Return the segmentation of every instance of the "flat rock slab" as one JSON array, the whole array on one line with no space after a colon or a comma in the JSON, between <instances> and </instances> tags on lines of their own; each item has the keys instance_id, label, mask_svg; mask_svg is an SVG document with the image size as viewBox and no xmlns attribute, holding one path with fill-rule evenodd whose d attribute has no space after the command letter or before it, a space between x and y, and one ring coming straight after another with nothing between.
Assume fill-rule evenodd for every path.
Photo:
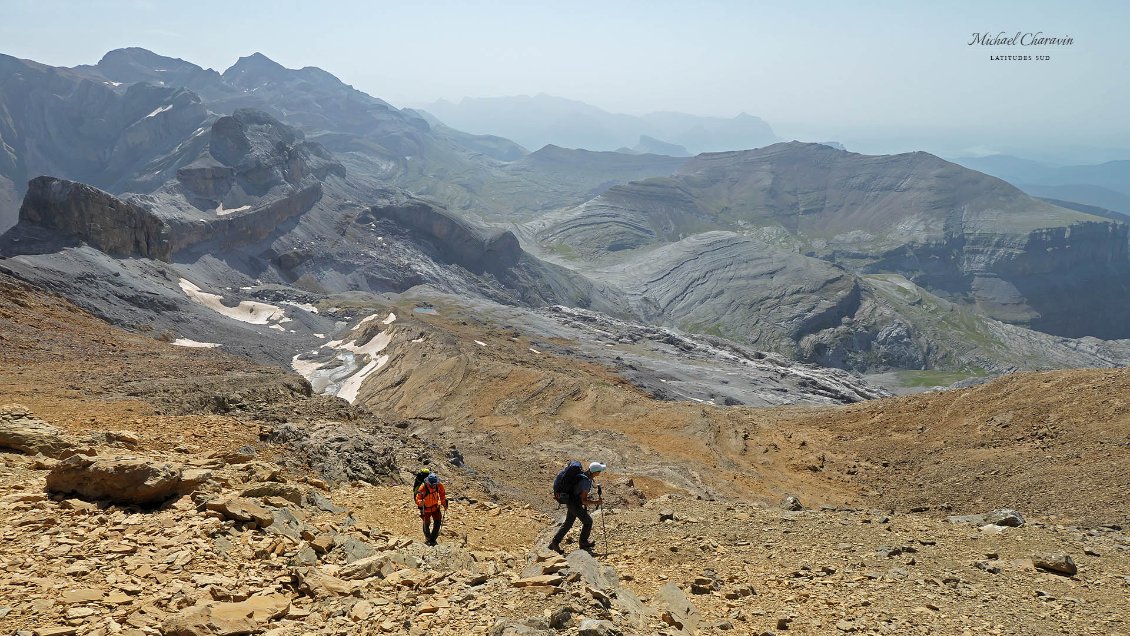
<instances>
[{"instance_id":1,"label":"flat rock slab","mask_svg":"<svg viewBox=\"0 0 1130 636\"><path fill-rule=\"evenodd\" d=\"M228 519L241 522L249 522L253 521L261 527L269 526L275 521L272 513L250 499L239 497L230 499L211 501L206 504L206 509L218 512Z\"/></svg>"},{"instance_id":2,"label":"flat rock slab","mask_svg":"<svg viewBox=\"0 0 1130 636\"><path fill-rule=\"evenodd\" d=\"M279 593L260 596L255 596L241 602L232 603L216 602L208 602L188 608L168 619L164 626L163 633L178 636L205 636L247 634L261 631L263 625L271 620L285 615L291 606L289 598Z\"/></svg>"},{"instance_id":3,"label":"flat rock slab","mask_svg":"<svg viewBox=\"0 0 1130 636\"><path fill-rule=\"evenodd\" d=\"M74 494L86 500L106 500L116 504L149 506L156 505L187 492L195 487L195 482L184 480L183 465L150 457L136 456L97 456L73 455L57 464L47 475L46 484L48 492L63 494Z\"/></svg>"},{"instance_id":4,"label":"flat rock slab","mask_svg":"<svg viewBox=\"0 0 1130 636\"><path fill-rule=\"evenodd\" d=\"M53 458L57 458L74 448L73 444L63 438L59 429L37 418L24 406L9 404L0 407L0 448L13 450L30 455L41 454Z\"/></svg>"},{"instance_id":5,"label":"flat rock slab","mask_svg":"<svg viewBox=\"0 0 1130 636\"><path fill-rule=\"evenodd\" d=\"M557 573L551 575L541 575L523 578L513 581L512 586L517 587L557 586L563 581L563 577Z\"/></svg>"}]
</instances>

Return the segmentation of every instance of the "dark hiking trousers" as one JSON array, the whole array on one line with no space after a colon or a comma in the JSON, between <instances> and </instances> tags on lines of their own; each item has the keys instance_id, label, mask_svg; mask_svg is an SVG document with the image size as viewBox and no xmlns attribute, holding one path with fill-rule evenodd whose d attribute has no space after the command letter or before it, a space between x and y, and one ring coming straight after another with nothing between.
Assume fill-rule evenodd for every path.
<instances>
[{"instance_id":1,"label":"dark hiking trousers","mask_svg":"<svg viewBox=\"0 0 1130 636\"><path fill-rule=\"evenodd\" d=\"M552 545L558 546L573 525L575 520L579 518L582 524L580 535L580 543L582 547L588 544L593 522L592 518L585 508L579 501L567 503L567 515L565 520L561 527L553 538Z\"/></svg>"},{"instance_id":2,"label":"dark hiking trousers","mask_svg":"<svg viewBox=\"0 0 1130 636\"><path fill-rule=\"evenodd\" d=\"M421 514L423 525L423 531L427 542L434 545L438 540L442 523L442 510L438 507L432 511L426 511Z\"/></svg>"}]
</instances>

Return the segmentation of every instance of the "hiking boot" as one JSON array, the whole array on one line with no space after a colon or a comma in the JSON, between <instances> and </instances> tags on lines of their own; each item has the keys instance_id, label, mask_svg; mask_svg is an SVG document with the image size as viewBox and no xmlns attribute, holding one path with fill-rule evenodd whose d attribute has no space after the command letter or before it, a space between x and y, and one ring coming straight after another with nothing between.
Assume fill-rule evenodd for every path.
<instances>
[{"instance_id":1,"label":"hiking boot","mask_svg":"<svg viewBox=\"0 0 1130 636\"><path fill-rule=\"evenodd\" d=\"M559 554L564 555L564 552L560 545L556 543L550 543L547 547L551 550Z\"/></svg>"},{"instance_id":2,"label":"hiking boot","mask_svg":"<svg viewBox=\"0 0 1130 636\"><path fill-rule=\"evenodd\" d=\"M580 544L580 548L587 551L592 551L597 547L597 542L593 541L583 542Z\"/></svg>"}]
</instances>

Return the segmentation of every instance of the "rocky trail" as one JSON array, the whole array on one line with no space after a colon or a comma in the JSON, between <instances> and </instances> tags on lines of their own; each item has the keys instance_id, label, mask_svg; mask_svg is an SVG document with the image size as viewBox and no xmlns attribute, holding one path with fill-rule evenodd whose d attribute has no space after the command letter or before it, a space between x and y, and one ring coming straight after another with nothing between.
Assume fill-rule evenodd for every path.
<instances>
[{"instance_id":1,"label":"rocky trail","mask_svg":"<svg viewBox=\"0 0 1130 636\"><path fill-rule=\"evenodd\" d=\"M1019 375L962 391L890 398L844 407L760 409L655 401L593 365L577 365L568 379L583 387L551 416L521 393L542 386L531 370L550 371L564 359L542 355L532 366L515 352L491 351L512 336L455 319L419 323L430 342L421 373L446 400L440 412L411 411L403 401L360 408L314 394L298 377L209 350L176 348L144 334L115 330L63 301L6 278L0 282L0 436L0 632L27 634L567 634L1130 633L1130 538L1125 531L1127 413L1118 397L1127 378L1118 370ZM564 558L543 549L557 514L544 492L560 458L568 453L617 458L602 485L610 505L595 517L596 556L575 549ZM436 466L448 487L452 507L438 547L425 546L406 480L425 458ZM443 329L472 345L461 360L494 368L490 382L448 386L435 383L445 359ZM188 367L198 379L178 385ZM998 508L1020 511L977 517Z\"/></svg>"}]
</instances>

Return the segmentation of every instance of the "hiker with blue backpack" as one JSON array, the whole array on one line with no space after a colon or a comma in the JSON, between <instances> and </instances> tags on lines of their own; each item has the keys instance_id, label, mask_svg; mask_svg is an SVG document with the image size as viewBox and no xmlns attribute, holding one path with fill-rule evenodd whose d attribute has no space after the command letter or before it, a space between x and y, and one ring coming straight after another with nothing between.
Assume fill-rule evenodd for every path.
<instances>
[{"instance_id":1,"label":"hiker with blue backpack","mask_svg":"<svg viewBox=\"0 0 1130 636\"><path fill-rule=\"evenodd\" d=\"M606 466L598 462L591 462L586 472L580 462L574 460L569 462L565 468L560 471L554 481L554 499L567 507L567 514L564 522L553 538L548 547L555 552L564 553L560 544L577 519L581 519L580 548L591 552L596 546L596 541L590 541L593 520L587 509L588 506L601 506L602 500L599 495L595 499L591 497L594 478L605 470Z\"/></svg>"}]
</instances>

